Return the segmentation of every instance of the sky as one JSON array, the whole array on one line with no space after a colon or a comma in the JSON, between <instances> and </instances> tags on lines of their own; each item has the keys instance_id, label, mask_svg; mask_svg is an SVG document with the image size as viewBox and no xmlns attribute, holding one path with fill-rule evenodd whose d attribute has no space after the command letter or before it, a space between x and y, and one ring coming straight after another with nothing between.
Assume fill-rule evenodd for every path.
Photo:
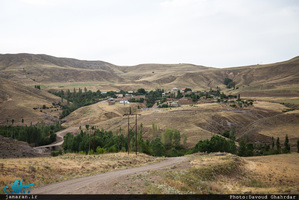
<instances>
[{"instance_id":1,"label":"sky","mask_svg":"<svg viewBox=\"0 0 299 200\"><path fill-rule=\"evenodd\" d=\"M220 68L229 67L272 63L287 60L299 55L299 0L293 0L0 0L0 54L13 53L23 53L46 54L59 57L66 57L84 60L100 60L119 65L135 65L145 63L189 63Z\"/></svg>"}]
</instances>

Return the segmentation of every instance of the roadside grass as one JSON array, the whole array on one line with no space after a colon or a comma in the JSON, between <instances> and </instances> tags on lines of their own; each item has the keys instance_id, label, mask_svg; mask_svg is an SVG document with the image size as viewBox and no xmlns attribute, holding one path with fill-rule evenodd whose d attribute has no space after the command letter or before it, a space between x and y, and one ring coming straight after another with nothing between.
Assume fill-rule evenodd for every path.
<instances>
[{"instance_id":1,"label":"roadside grass","mask_svg":"<svg viewBox=\"0 0 299 200\"><path fill-rule=\"evenodd\" d=\"M192 168L176 171L171 171L165 175L161 182L155 185L149 186L146 192L150 194L203 194L224 193L223 189L215 181L218 176L231 176L239 172L242 165L241 160L237 156L229 155L229 156L217 158L222 161L211 164L211 162L206 166L201 165L201 166L195 164ZM197 160L202 161L210 158L210 156L206 156L202 158L201 157L194 159Z\"/></svg>"},{"instance_id":2,"label":"roadside grass","mask_svg":"<svg viewBox=\"0 0 299 200\"><path fill-rule=\"evenodd\" d=\"M165 170L158 170L151 172L146 176L148 181L150 177L157 180L152 183L147 181L145 193L150 194L237 194L269 194L274 193L281 194L298 193L299 189L298 157L299 153L294 153L286 155L277 155L253 157L248 157L244 158L229 154L222 156L218 156L214 153L206 155L189 155L192 159L189 166L182 169L177 168Z\"/></svg>"},{"instance_id":3,"label":"roadside grass","mask_svg":"<svg viewBox=\"0 0 299 200\"><path fill-rule=\"evenodd\" d=\"M123 169L145 165L163 160L165 158L158 158L146 155L147 154L139 154L137 157L135 154L119 153L115 153L96 155L84 155L71 153L73 154L65 154L61 156L55 157L25 158L2 159L3 168L0 173L0 194L4 194L4 186L6 185L13 184L15 180L23 180L23 184L28 184L35 183L34 187L47 184L61 181L78 177L88 176L94 174Z\"/></svg>"}]
</instances>

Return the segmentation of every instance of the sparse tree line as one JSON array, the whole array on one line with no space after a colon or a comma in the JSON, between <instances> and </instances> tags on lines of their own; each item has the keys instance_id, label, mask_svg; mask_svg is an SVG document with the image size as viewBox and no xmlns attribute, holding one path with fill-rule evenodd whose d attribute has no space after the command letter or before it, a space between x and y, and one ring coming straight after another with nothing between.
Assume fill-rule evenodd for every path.
<instances>
[{"instance_id":1,"label":"sparse tree line","mask_svg":"<svg viewBox=\"0 0 299 200\"><path fill-rule=\"evenodd\" d=\"M285 153L290 153L290 146L288 136L286 134L283 148L278 137L275 142L273 136L271 146L268 144L254 144L250 142L247 143L242 140L238 143L239 148L236 146L235 135L235 128L232 126L231 130L227 130L221 135L225 137L217 135L212 136L211 140L202 140L197 143L194 148L188 151L188 153L205 152L209 153L212 152L226 152L239 155L240 156L256 156L269 155ZM299 139L297 142L298 154L299 152Z\"/></svg>"},{"instance_id":2,"label":"sparse tree line","mask_svg":"<svg viewBox=\"0 0 299 200\"><path fill-rule=\"evenodd\" d=\"M12 125L0 126L0 135L4 136L5 137L9 137L17 140L26 142L32 146L38 146L50 144L56 141L56 136L55 132L56 132L62 129L59 123L55 124L57 125L52 125L48 126L43 123L37 123L36 125L32 125L28 126L27 125L23 126L14 126L14 119L12 119L11 124ZM24 119L22 119L22 123L24 123Z\"/></svg>"},{"instance_id":3,"label":"sparse tree line","mask_svg":"<svg viewBox=\"0 0 299 200\"><path fill-rule=\"evenodd\" d=\"M81 128L80 134L76 136L69 133L64 136L64 141L63 146L64 152L75 152L85 154L97 154L117 152L127 152L129 147L129 152L136 152L136 133L132 131L129 132L129 140L127 133L125 136L120 128L119 133L115 135L110 131L104 131L102 128L101 130L94 127L90 127L87 124L84 129ZM155 138L150 141L149 139L145 140L142 138L143 132L143 126L141 123L140 130L137 134L137 151L140 152L155 156L181 156L185 154L187 150L180 144L181 136L186 142L186 135L183 134L182 136L178 130L168 129L158 137L158 134L155 134Z\"/></svg>"},{"instance_id":4,"label":"sparse tree line","mask_svg":"<svg viewBox=\"0 0 299 200\"><path fill-rule=\"evenodd\" d=\"M78 91L77 92L75 88L74 89L72 93L69 89L65 92L64 90L58 91L48 91L51 93L57 96L61 97L61 102L58 104L62 107L63 111L60 115L60 119L64 118L65 117L75 110L81 107L93 104L98 102L104 98L108 96L113 97L117 97L115 96L116 92L110 91L104 94L99 90L95 92L93 92L84 88L84 93L80 87ZM62 103L66 100L66 105Z\"/></svg>"}]
</instances>

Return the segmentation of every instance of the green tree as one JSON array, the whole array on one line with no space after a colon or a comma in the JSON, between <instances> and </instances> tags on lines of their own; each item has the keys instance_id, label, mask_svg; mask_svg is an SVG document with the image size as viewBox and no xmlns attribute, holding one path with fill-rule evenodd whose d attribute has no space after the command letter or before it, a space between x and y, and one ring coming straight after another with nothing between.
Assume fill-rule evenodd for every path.
<instances>
[{"instance_id":1,"label":"green tree","mask_svg":"<svg viewBox=\"0 0 299 200\"><path fill-rule=\"evenodd\" d=\"M177 148L178 147L180 146L180 139L181 141L180 131L175 129L173 132L173 146Z\"/></svg>"},{"instance_id":2,"label":"green tree","mask_svg":"<svg viewBox=\"0 0 299 200\"><path fill-rule=\"evenodd\" d=\"M234 141L235 139L235 128L233 125L230 130L229 137L230 139Z\"/></svg>"},{"instance_id":3,"label":"green tree","mask_svg":"<svg viewBox=\"0 0 299 200\"><path fill-rule=\"evenodd\" d=\"M155 138L155 139L151 141L150 146L152 150L152 154L155 156L164 156L165 154L165 148L160 139L161 138Z\"/></svg>"},{"instance_id":4,"label":"green tree","mask_svg":"<svg viewBox=\"0 0 299 200\"><path fill-rule=\"evenodd\" d=\"M184 132L182 135L183 139L183 145L186 145L187 141L187 136Z\"/></svg>"},{"instance_id":5,"label":"green tree","mask_svg":"<svg viewBox=\"0 0 299 200\"><path fill-rule=\"evenodd\" d=\"M299 153L299 140L297 140L297 153Z\"/></svg>"},{"instance_id":6,"label":"green tree","mask_svg":"<svg viewBox=\"0 0 299 200\"><path fill-rule=\"evenodd\" d=\"M272 142L272 149L274 149L275 144L273 135L271 138Z\"/></svg>"},{"instance_id":7,"label":"green tree","mask_svg":"<svg viewBox=\"0 0 299 200\"><path fill-rule=\"evenodd\" d=\"M288 135L286 135L284 145L284 151L283 149L284 153L290 153L290 147L289 142Z\"/></svg>"},{"instance_id":8,"label":"green tree","mask_svg":"<svg viewBox=\"0 0 299 200\"><path fill-rule=\"evenodd\" d=\"M177 95L177 97L175 98L179 99L183 97L183 96L180 91L181 90L178 90Z\"/></svg>"},{"instance_id":9,"label":"green tree","mask_svg":"<svg viewBox=\"0 0 299 200\"><path fill-rule=\"evenodd\" d=\"M137 91L138 94L146 94L146 92L144 88L139 88Z\"/></svg>"},{"instance_id":10,"label":"green tree","mask_svg":"<svg viewBox=\"0 0 299 200\"><path fill-rule=\"evenodd\" d=\"M170 149L172 147L173 139L173 130L171 129L166 129L164 133L161 136L161 140L166 149Z\"/></svg>"},{"instance_id":11,"label":"green tree","mask_svg":"<svg viewBox=\"0 0 299 200\"><path fill-rule=\"evenodd\" d=\"M281 151L279 136L276 141L276 144L277 152L280 153L280 149Z\"/></svg>"},{"instance_id":12,"label":"green tree","mask_svg":"<svg viewBox=\"0 0 299 200\"><path fill-rule=\"evenodd\" d=\"M244 155L249 156L253 156L254 152L254 147L252 143L247 143L246 146L246 154Z\"/></svg>"},{"instance_id":13,"label":"green tree","mask_svg":"<svg viewBox=\"0 0 299 200\"><path fill-rule=\"evenodd\" d=\"M241 156L246 156L246 145L244 141L240 141L239 144L238 155Z\"/></svg>"}]
</instances>

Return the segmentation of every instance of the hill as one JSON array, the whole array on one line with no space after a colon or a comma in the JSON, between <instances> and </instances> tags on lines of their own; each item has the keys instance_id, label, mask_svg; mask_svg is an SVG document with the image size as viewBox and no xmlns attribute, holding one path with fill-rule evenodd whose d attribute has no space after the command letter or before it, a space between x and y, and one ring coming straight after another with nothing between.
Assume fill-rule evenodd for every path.
<instances>
[{"instance_id":1,"label":"hill","mask_svg":"<svg viewBox=\"0 0 299 200\"><path fill-rule=\"evenodd\" d=\"M34 149L25 142L19 141L17 141L13 139L4 137L0 135L0 147L1 145L0 153L0 157L1 159L8 158L14 158L33 157L41 157L42 155L40 154Z\"/></svg>"},{"instance_id":2,"label":"hill","mask_svg":"<svg viewBox=\"0 0 299 200\"><path fill-rule=\"evenodd\" d=\"M33 54L0 54L0 77L12 80L27 85L36 85L38 84L47 89L71 89L81 87L86 87L93 90L118 90L122 89L127 90L135 90L142 87L146 89L164 88L168 90L174 87L188 87L196 90L200 90L219 87L223 89L227 90L223 82L226 77L233 79L238 89L228 91L234 93L239 93L243 96L252 97L279 97L283 96L292 97L297 97L299 94L299 56L287 61L264 65L257 65L219 69L215 68L183 63L177 64L142 64L134 66L118 66L102 61L87 61L68 58L59 58L47 55Z\"/></svg>"},{"instance_id":3,"label":"hill","mask_svg":"<svg viewBox=\"0 0 299 200\"><path fill-rule=\"evenodd\" d=\"M111 68L114 65L100 61L82 61L74 59L64 58L58 58L46 55L20 54L6 54L4 55L0 55L0 77L16 81L27 85L31 85L47 83L76 82L98 81L111 82L116 82L123 81L123 79L117 76Z\"/></svg>"},{"instance_id":4,"label":"hill","mask_svg":"<svg viewBox=\"0 0 299 200\"><path fill-rule=\"evenodd\" d=\"M29 124L32 122L43 121L46 123L52 123L58 120L59 112L62 110L57 106L53 107L52 103L58 103L61 99L45 91L21 85L14 82L6 79L0 78L0 124L11 124L11 120L14 119L15 125L21 125L22 118L24 120L24 124ZM46 106L43 108L44 104Z\"/></svg>"},{"instance_id":5,"label":"hill","mask_svg":"<svg viewBox=\"0 0 299 200\"><path fill-rule=\"evenodd\" d=\"M245 108L233 108L228 105L215 103L203 104L199 104L192 106L187 105L175 108L142 110L138 110L138 128L140 131L140 124L143 123L143 138L152 140L156 135L160 136L167 128L171 128L179 130L182 134L186 134L188 138L185 146L192 147L200 140L210 139L214 134L222 134L226 130L230 130L233 126L235 129L235 135L238 141L243 140L250 142L271 144L271 136L275 138L280 137L282 145L287 133L288 135L292 152L296 151L296 143L299 138L297 131L299 122L299 116L297 111L284 112L288 109L286 106L276 103L256 101L253 105ZM96 104L80 108L63 119L64 126L73 127L77 127L82 126L84 131L85 124L102 128L105 130L110 130L117 134L127 134L128 117L123 115L128 113L129 107L132 107L132 113L136 112L137 103L132 103L129 105L125 105L118 103L109 106L106 102L100 102ZM153 123L157 128L157 133L153 134ZM134 123L135 118L131 117L130 124Z\"/></svg>"}]
</instances>

